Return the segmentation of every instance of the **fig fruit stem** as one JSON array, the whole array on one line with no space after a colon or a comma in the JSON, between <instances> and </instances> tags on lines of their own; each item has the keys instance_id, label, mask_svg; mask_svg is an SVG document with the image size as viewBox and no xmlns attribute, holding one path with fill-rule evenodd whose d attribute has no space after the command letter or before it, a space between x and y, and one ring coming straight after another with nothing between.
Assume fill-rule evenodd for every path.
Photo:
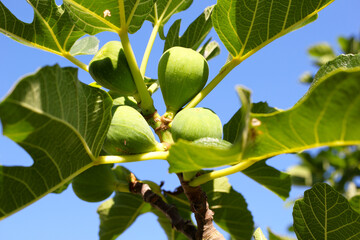
<instances>
[{"instance_id":1,"label":"fig fruit stem","mask_svg":"<svg viewBox=\"0 0 360 240\"><path fill-rule=\"evenodd\" d=\"M246 169L257 162L256 160L245 160L233 166L224 169L218 170L208 173L202 175L189 182L189 185L193 187L199 186L207 182L215 179L218 178L233 174Z\"/></svg>"},{"instance_id":2,"label":"fig fruit stem","mask_svg":"<svg viewBox=\"0 0 360 240\"><path fill-rule=\"evenodd\" d=\"M220 83L231 70L241 63L241 60L238 58L233 58L232 60L227 63L222 67L220 71L206 87L197 94L184 108L184 109L191 108L195 107Z\"/></svg>"},{"instance_id":3,"label":"fig fruit stem","mask_svg":"<svg viewBox=\"0 0 360 240\"><path fill-rule=\"evenodd\" d=\"M166 160L169 154L169 152L162 152L158 151L160 152L151 152L139 154L127 155L123 155L117 156L113 155L107 156L99 156L93 163L94 165L107 164L120 163L135 162L142 161L151 160L155 159Z\"/></svg>"},{"instance_id":4,"label":"fig fruit stem","mask_svg":"<svg viewBox=\"0 0 360 240\"><path fill-rule=\"evenodd\" d=\"M155 112L155 108L153 104L153 101L148 91L139 68L138 67L135 56L134 54L129 40L127 31L121 31L119 34L123 47L125 55L129 65L131 72L133 76L134 80L136 86L141 100L140 105L143 111L143 115L148 115L153 113Z\"/></svg>"},{"instance_id":5,"label":"fig fruit stem","mask_svg":"<svg viewBox=\"0 0 360 240\"><path fill-rule=\"evenodd\" d=\"M85 71L88 72L88 66L79 60L74 57L74 56L67 52L63 52L65 53L62 53L63 56L70 61Z\"/></svg>"},{"instance_id":6,"label":"fig fruit stem","mask_svg":"<svg viewBox=\"0 0 360 240\"><path fill-rule=\"evenodd\" d=\"M149 39L147 46L144 53L140 68L140 71L143 76L145 76L145 72L146 72L147 65L150 55L152 49L161 23L161 21L157 21L153 28L152 32Z\"/></svg>"}]
</instances>

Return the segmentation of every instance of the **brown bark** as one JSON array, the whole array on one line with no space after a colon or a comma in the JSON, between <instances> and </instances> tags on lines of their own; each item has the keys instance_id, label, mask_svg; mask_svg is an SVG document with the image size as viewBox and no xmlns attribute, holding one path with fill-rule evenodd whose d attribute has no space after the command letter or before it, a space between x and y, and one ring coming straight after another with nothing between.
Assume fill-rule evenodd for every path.
<instances>
[{"instance_id":1,"label":"brown bark","mask_svg":"<svg viewBox=\"0 0 360 240\"><path fill-rule=\"evenodd\" d=\"M164 213L166 217L170 220L173 227L178 231L184 234L189 239L195 240L196 232L197 230L190 220L184 220L180 215L176 207L165 202L163 200L161 197L152 191L148 184L143 183L139 182L133 174L131 174L131 178L130 191L133 193L141 195L145 202L149 203L155 208L159 210Z\"/></svg>"},{"instance_id":2,"label":"brown bark","mask_svg":"<svg viewBox=\"0 0 360 240\"><path fill-rule=\"evenodd\" d=\"M200 186L195 187L191 187L188 183L183 180L182 174L178 174L183 190L189 201L191 205L191 211L194 212L197 223L197 227L198 227L196 235L196 240L225 240L224 236L214 227L213 222L213 217L214 213L209 207L206 194L201 188Z\"/></svg>"}]
</instances>

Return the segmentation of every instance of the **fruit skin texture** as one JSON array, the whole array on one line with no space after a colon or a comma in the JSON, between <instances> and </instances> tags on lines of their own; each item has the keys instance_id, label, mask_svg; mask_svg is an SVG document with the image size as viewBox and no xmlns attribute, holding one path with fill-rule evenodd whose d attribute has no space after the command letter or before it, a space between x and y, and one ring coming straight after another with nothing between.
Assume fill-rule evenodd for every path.
<instances>
[{"instance_id":1,"label":"fruit skin texture","mask_svg":"<svg viewBox=\"0 0 360 240\"><path fill-rule=\"evenodd\" d=\"M126 95L132 95L136 93L137 89L130 70L121 42L117 41L110 41L104 45L94 57L91 61L89 65L89 73L97 83L110 90L115 91L121 94Z\"/></svg>"},{"instance_id":2,"label":"fruit skin texture","mask_svg":"<svg viewBox=\"0 0 360 240\"><path fill-rule=\"evenodd\" d=\"M83 200L89 202L97 202L102 201L106 199L113 193L116 188L117 181L109 165L100 165L98 166L94 166L90 168L74 178L72 182L72 186L73 190L78 197Z\"/></svg>"},{"instance_id":3,"label":"fruit skin texture","mask_svg":"<svg viewBox=\"0 0 360 240\"><path fill-rule=\"evenodd\" d=\"M209 109L205 108L189 108L181 111L176 115L172 122L171 129L172 136L175 142L176 141L181 138L182 139L190 141L195 141L195 140L207 137L221 139L222 137L222 124L218 116L214 112Z\"/></svg>"},{"instance_id":4,"label":"fruit skin texture","mask_svg":"<svg viewBox=\"0 0 360 240\"><path fill-rule=\"evenodd\" d=\"M103 146L103 150L108 154L113 155L123 155L130 154L143 153L152 151L156 151L157 142L150 127L146 121L140 113L132 107L124 105L125 106L115 106L113 109L113 117Z\"/></svg>"},{"instance_id":5,"label":"fruit skin texture","mask_svg":"<svg viewBox=\"0 0 360 240\"><path fill-rule=\"evenodd\" d=\"M168 112L172 112L176 113L179 109L192 99L197 94L198 94L205 85L209 74L209 70L207 62L201 54L189 48L177 47L173 47L164 52L160 59L158 66L158 78L160 85L160 87Z\"/></svg>"}]
</instances>

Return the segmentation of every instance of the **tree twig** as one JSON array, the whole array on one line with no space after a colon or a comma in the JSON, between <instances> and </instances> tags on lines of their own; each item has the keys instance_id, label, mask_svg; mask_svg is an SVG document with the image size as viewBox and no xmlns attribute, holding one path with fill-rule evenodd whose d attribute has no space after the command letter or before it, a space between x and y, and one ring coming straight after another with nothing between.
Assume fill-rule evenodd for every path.
<instances>
[{"instance_id":1,"label":"tree twig","mask_svg":"<svg viewBox=\"0 0 360 240\"><path fill-rule=\"evenodd\" d=\"M186 220L181 217L176 207L172 205L166 203L160 196L153 192L148 184L142 183L137 180L134 174L131 173L131 177L130 192L141 195L145 202L150 203L152 207L153 207L161 211L170 220L173 227L178 231L184 234L188 239L195 240L197 230L190 220Z\"/></svg>"},{"instance_id":2,"label":"tree twig","mask_svg":"<svg viewBox=\"0 0 360 240\"><path fill-rule=\"evenodd\" d=\"M194 212L196 221L197 221L197 225L198 229L196 235L196 240L225 240L224 236L214 227L213 222L213 217L214 213L209 207L206 194L201 188L200 186L192 187L188 184L190 183L185 181L184 182L182 174L178 174L181 184L185 194L190 202L191 206L191 211Z\"/></svg>"}]
</instances>

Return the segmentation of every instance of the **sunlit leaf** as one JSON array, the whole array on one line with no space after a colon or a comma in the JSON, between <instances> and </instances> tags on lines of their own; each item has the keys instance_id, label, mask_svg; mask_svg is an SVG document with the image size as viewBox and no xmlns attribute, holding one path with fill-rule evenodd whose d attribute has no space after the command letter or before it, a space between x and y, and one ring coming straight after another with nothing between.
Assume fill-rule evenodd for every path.
<instances>
[{"instance_id":1,"label":"sunlit leaf","mask_svg":"<svg viewBox=\"0 0 360 240\"><path fill-rule=\"evenodd\" d=\"M0 171L0 218L3 218L23 208L67 183L74 177L92 165L92 161L99 155L111 118L111 108L112 102L107 93L99 89L91 87L78 81L77 76L77 69L71 68L61 68L56 65L52 67L44 67L37 72L22 79L0 105L0 116L3 127L3 134L14 141L27 151L34 160L34 164L30 167L15 166L11 167L1 166Z\"/></svg>"},{"instance_id":2,"label":"sunlit leaf","mask_svg":"<svg viewBox=\"0 0 360 240\"><path fill-rule=\"evenodd\" d=\"M300 0L296 1L286 0L275 0L271 1L263 0L256 0L250 1L242 0L238 1L224 0L218 0L214 10L212 18L214 27L220 38L223 43L233 57L237 57L243 59L257 51L269 43L287 33L305 25L315 20L319 11L331 3L334 0Z\"/></svg>"},{"instance_id":3,"label":"sunlit leaf","mask_svg":"<svg viewBox=\"0 0 360 240\"><path fill-rule=\"evenodd\" d=\"M82 30L90 35L94 35L103 31L110 31L118 33L125 30L130 33L134 33L141 28L143 23L150 13L154 4L154 0L125 0L121 1L115 0L64 0L64 4L76 25Z\"/></svg>"},{"instance_id":4,"label":"sunlit leaf","mask_svg":"<svg viewBox=\"0 0 360 240\"><path fill-rule=\"evenodd\" d=\"M164 25L171 17L172 16L177 13L185 10L189 8L193 1L194 0L156 0L154 4L151 12L147 19L148 20L154 24L159 23L160 27L161 30ZM161 33L160 35L162 37L163 37Z\"/></svg>"},{"instance_id":5,"label":"sunlit leaf","mask_svg":"<svg viewBox=\"0 0 360 240\"><path fill-rule=\"evenodd\" d=\"M291 153L317 147L326 146L354 145L360 143L360 126L357 121L360 117L360 75L359 54L340 57L322 67L316 76L316 80L302 99L292 108L288 110L262 114L256 113L251 113L251 125L248 136L247 146L243 152L240 143L235 143L233 147L226 150L213 147L204 147L185 141L179 141L171 147L168 160L170 164L170 172L185 172L234 164L243 161L254 162L284 153ZM236 139L240 138L238 133Z\"/></svg>"},{"instance_id":6,"label":"sunlit leaf","mask_svg":"<svg viewBox=\"0 0 360 240\"><path fill-rule=\"evenodd\" d=\"M304 198L295 202L293 213L295 234L296 233L298 239L314 240L323 239L360 239L360 215L351 208L347 199L328 185L324 183L315 184L310 190L305 191Z\"/></svg>"},{"instance_id":7,"label":"sunlit leaf","mask_svg":"<svg viewBox=\"0 0 360 240\"><path fill-rule=\"evenodd\" d=\"M99 40L95 37L93 36L88 37L82 38L75 42L75 43L70 50L70 54L74 56L77 55L93 55L97 53L99 46Z\"/></svg>"},{"instance_id":8,"label":"sunlit leaf","mask_svg":"<svg viewBox=\"0 0 360 240\"><path fill-rule=\"evenodd\" d=\"M204 56L204 58L208 61L220 54L220 45L215 41L211 41L211 38L209 38L208 41L205 42L203 46L200 47L197 51Z\"/></svg>"},{"instance_id":9,"label":"sunlit leaf","mask_svg":"<svg viewBox=\"0 0 360 240\"><path fill-rule=\"evenodd\" d=\"M55 0L40 1L42 0L29 0L27 1L34 10L35 14L34 20L30 24L23 22L15 17L5 6L0 0L0 32L24 44L57 54L62 55L65 53L69 52L76 40L86 34L76 27L75 27L67 11L61 6L56 5Z\"/></svg>"},{"instance_id":10,"label":"sunlit leaf","mask_svg":"<svg viewBox=\"0 0 360 240\"><path fill-rule=\"evenodd\" d=\"M267 239L263 233L260 227L256 229L253 235L254 239L257 240L267 240Z\"/></svg>"}]
</instances>

